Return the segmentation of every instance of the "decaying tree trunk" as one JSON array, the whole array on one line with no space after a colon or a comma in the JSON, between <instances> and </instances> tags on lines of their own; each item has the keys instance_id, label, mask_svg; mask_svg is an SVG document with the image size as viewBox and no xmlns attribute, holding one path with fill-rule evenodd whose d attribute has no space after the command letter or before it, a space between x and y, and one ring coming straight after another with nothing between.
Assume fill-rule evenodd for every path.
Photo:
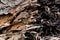
<instances>
[{"instance_id":1,"label":"decaying tree trunk","mask_svg":"<svg viewBox=\"0 0 60 40\"><path fill-rule=\"evenodd\" d=\"M59 4L60 1L58 0L0 0L0 4L1 2L0 7L0 40L54 40L55 38L59 40L60 40L59 35L60 37L60 6L59 8L60 2Z\"/></svg>"}]
</instances>

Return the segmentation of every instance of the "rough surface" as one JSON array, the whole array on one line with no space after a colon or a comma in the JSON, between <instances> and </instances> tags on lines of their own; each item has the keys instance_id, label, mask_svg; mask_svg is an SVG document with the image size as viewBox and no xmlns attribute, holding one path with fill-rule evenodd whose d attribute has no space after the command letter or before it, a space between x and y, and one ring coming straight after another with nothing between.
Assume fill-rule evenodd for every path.
<instances>
[{"instance_id":1,"label":"rough surface","mask_svg":"<svg viewBox=\"0 0 60 40\"><path fill-rule=\"evenodd\" d=\"M0 40L60 40L60 0L0 0Z\"/></svg>"}]
</instances>

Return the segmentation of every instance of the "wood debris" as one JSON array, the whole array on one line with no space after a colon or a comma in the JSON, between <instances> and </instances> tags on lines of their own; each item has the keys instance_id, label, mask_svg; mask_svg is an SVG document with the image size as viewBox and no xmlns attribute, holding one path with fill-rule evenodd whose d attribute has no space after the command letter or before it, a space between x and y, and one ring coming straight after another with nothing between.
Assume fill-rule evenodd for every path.
<instances>
[{"instance_id":1,"label":"wood debris","mask_svg":"<svg viewBox=\"0 0 60 40\"><path fill-rule=\"evenodd\" d=\"M17 1L13 0L5 0L5 3L4 0L2 0L0 1L1 5L0 3L0 10L1 8L0 12L1 10L0 17L0 40L54 40L54 38L56 38L60 40L59 35L60 37L60 5L59 7L60 3L59 4L60 1L58 0L15 0Z\"/></svg>"}]
</instances>

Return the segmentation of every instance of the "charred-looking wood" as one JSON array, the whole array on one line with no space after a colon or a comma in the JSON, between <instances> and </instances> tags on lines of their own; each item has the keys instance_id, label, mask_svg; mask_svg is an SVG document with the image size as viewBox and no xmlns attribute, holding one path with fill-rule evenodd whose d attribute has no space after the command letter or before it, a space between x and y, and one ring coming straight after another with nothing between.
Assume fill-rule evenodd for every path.
<instances>
[{"instance_id":1,"label":"charred-looking wood","mask_svg":"<svg viewBox=\"0 0 60 40\"><path fill-rule=\"evenodd\" d=\"M39 33L41 37L42 36L47 36L52 35L56 35L60 34L60 30L56 29L58 28L56 27L60 25L60 20L59 22L60 18L59 20L58 15L57 15L53 12L58 12L56 11L49 13L44 10L44 8L43 6L43 10L40 11L44 11L33 16L36 18L36 22L30 23L31 24L35 24L33 25L37 24L42 25L44 26L42 28L32 29L28 31L34 31ZM38 8L37 6L38 10L40 10L39 7ZM42 22L40 21L43 20Z\"/></svg>"},{"instance_id":2,"label":"charred-looking wood","mask_svg":"<svg viewBox=\"0 0 60 40\"><path fill-rule=\"evenodd\" d=\"M37 0L38 3L42 5L50 5L55 4L55 0Z\"/></svg>"},{"instance_id":3,"label":"charred-looking wood","mask_svg":"<svg viewBox=\"0 0 60 40\"><path fill-rule=\"evenodd\" d=\"M49 35L52 36L52 35L59 35L60 34L60 31L56 29L57 26L49 26L44 24L44 26L41 28L32 29L28 31L34 31L36 32L39 33L39 36L43 37L43 36L49 36ZM27 35L28 33L26 32L27 33L26 36L29 36ZM29 32L30 33L30 32Z\"/></svg>"},{"instance_id":4,"label":"charred-looking wood","mask_svg":"<svg viewBox=\"0 0 60 40\"><path fill-rule=\"evenodd\" d=\"M19 34L19 35L22 34L24 37L22 38L21 39L23 40L24 39L24 40L40 40L40 39L38 39L38 37L44 37L44 36L53 36L53 35L60 35L60 19L59 19L60 18L60 13L59 13L59 10L60 10L59 5L56 5L54 4L54 0L38 0L38 3L37 4L39 3L41 6L31 6L31 5L28 5L28 6L24 7L25 9L22 10L22 11L20 9L18 13L17 12L15 16L13 16L13 18L10 20L10 25L3 28L0 30L0 34L2 34L2 33L8 33L10 32L15 35L15 33ZM9 37L5 39L8 40L9 39ZM36 10L38 10L38 12L35 12ZM34 21L31 21L32 19L34 19ZM3 17L4 15L6 16L8 16L4 14ZM10 15L11 13L8 13ZM21 15L23 15L22 17ZM17 21L15 19L17 19ZM25 14L27 14L25 15ZM23 20L21 21L21 20ZM50 3L50 4L49 4ZM18 5L19 6L19 5ZM22 6L23 6L23 5ZM59 13L59 14L58 13ZM21 19L21 20L20 19ZM25 38L25 39L24 39ZM20 40L20 39L19 39Z\"/></svg>"},{"instance_id":5,"label":"charred-looking wood","mask_svg":"<svg viewBox=\"0 0 60 40\"><path fill-rule=\"evenodd\" d=\"M31 34L33 33L27 32L26 31L25 36L28 37L24 39L27 40L35 40L35 37Z\"/></svg>"}]
</instances>

